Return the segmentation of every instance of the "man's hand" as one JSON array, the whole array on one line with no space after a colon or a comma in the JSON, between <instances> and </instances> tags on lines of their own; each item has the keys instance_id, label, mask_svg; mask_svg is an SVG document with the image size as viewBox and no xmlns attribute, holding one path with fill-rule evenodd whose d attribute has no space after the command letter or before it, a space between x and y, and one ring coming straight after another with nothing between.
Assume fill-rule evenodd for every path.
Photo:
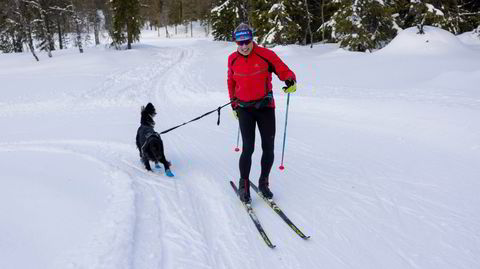
<instances>
[{"instance_id":1,"label":"man's hand","mask_svg":"<svg viewBox=\"0 0 480 269\"><path fill-rule=\"evenodd\" d=\"M295 81L291 79L287 79L285 82L286 86L282 88L285 93L292 93L296 91L296 83Z\"/></svg>"}]
</instances>

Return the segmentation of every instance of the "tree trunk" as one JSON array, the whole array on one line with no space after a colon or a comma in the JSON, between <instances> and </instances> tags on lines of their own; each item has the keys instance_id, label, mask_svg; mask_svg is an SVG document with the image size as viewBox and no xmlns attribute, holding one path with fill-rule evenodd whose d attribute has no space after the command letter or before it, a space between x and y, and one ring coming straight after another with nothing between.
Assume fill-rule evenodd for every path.
<instances>
[{"instance_id":1,"label":"tree trunk","mask_svg":"<svg viewBox=\"0 0 480 269\"><path fill-rule=\"evenodd\" d=\"M76 38L76 45L78 46L79 50L80 53L84 53L82 43L81 30L80 25L81 21L78 16L76 12L76 10L72 0L70 1L71 5L71 10L73 18L74 24L75 22Z\"/></svg>"},{"instance_id":2,"label":"tree trunk","mask_svg":"<svg viewBox=\"0 0 480 269\"><path fill-rule=\"evenodd\" d=\"M416 33L419 34L425 34L424 29L423 30L427 14L426 12L425 15L423 17L421 22L419 22L421 23L417 25L417 27L419 31L419 32Z\"/></svg>"},{"instance_id":3,"label":"tree trunk","mask_svg":"<svg viewBox=\"0 0 480 269\"><path fill-rule=\"evenodd\" d=\"M325 39L325 29L324 22L325 24L324 11L324 2L326 1L322 0L321 3L321 12L322 28L322 40L324 43Z\"/></svg>"},{"instance_id":4,"label":"tree trunk","mask_svg":"<svg viewBox=\"0 0 480 269\"><path fill-rule=\"evenodd\" d=\"M190 21L190 28L191 36L193 39L193 23L194 22Z\"/></svg>"},{"instance_id":5,"label":"tree trunk","mask_svg":"<svg viewBox=\"0 0 480 269\"><path fill-rule=\"evenodd\" d=\"M25 17L23 20L26 21L23 23L25 23L24 27L25 33L27 36L28 42L28 46L33 56L36 60L37 61L39 61L39 59L37 55L36 54L35 49L33 43L32 33L31 26L28 22L27 24ZM23 15L22 16L23 18Z\"/></svg>"},{"instance_id":6,"label":"tree trunk","mask_svg":"<svg viewBox=\"0 0 480 269\"><path fill-rule=\"evenodd\" d=\"M459 6L458 1L455 0L456 13L455 22L456 32L458 32L454 34L460 34L461 32L460 22L461 22Z\"/></svg>"},{"instance_id":7,"label":"tree trunk","mask_svg":"<svg viewBox=\"0 0 480 269\"><path fill-rule=\"evenodd\" d=\"M39 9L40 17L42 24L42 31L44 32L45 36L45 50L47 51L48 57L52 58L50 43L51 37L50 33L47 28L47 24L46 19L44 12L45 12L40 5L36 7Z\"/></svg>"},{"instance_id":8,"label":"tree trunk","mask_svg":"<svg viewBox=\"0 0 480 269\"><path fill-rule=\"evenodd\" d=\"M53 35L50 23L49 17L47 15L49 15L45 12L47 14L45 17L45 23L47 34L47 39L50 51L54 51L55 49L55 47L53 39Z\"/></svg>"},{"instance_id":9,"label":"tree trunk","mask_svg":"<svg viewBox=\"0 0 480 269\"><path fill-rule=\"evenodd\" d=\"M132 31L131 27L127 21L127 49L131 49L132 47L133 40Z\"/></svg>"},{"instance_id":10,"label":"tree trunk","mask_svg":"<svg viewBox=\"0 0 480 269\"><path fill-rule=\"evenodd\" d=\"M63 48L63 35L60 22L60 18L57 18L56 22L57 24L57 28L59 44L59 49L62 50Z\"/></svg>"},{"instance_id":11,"label":"tree trunk","mask_svg":"<svg viewBox=\"0 0 480 269\"><path fill-rule=\"evenodd\" d=\"M95 46L100 45L99 34L99 25L100 19L98 15L98 10L95 10L94 21L94 30Z\"/></svg>"},{"instance_id":12,"label":"tree trunk","mask_svg":"<svg viewBox=\"0 0 480 269\"><path fill-rule=\"evenodd\" d=\"M85 52L83 50L82 40L81 36L80 23L79 19L75 13L74 17L76 32L76 45L78 46L80 54L81 53Z\"/></svg>"},{"instance_id":13,"label":"tree trunk","mask_svg":"<svg viewBox=\"0 0 480 269\"><path fill-rule=\"evenodd\" d=\"M31 29L29 29L28 32L28 45L31 52L33 56L36 59L37 63L39 60L38 56L36 54L35 49L33 43L33 39L31 33Z\"/></svg>"},{"instance_id":14,"label":"tree trunk","mask_svg":"<svg viewBox=\"0 0 480 269\"><path fill-rule=\"evenodd\" d=\"M208 37L210 32L210 24L208 20L206 23L205 29L206 31L206 37Z\"/></svg>"},{"instance_id":15,"label":"tree trunk","mask_svg":"<svg viewBox=\"0 0 480 269\"><path fill-rule=\"evenodd\" d=\"M23 39L22 34L17 32L16 34L14 33L12 33L12 40L13 44L14 52L18 53L19 52L23 52L23 45L22 43Z\"/></svg>"},{"instance_id":16,"label":"tree trunk","mask_svg":"<svg viewBox=\"0 0 480 269\"><path fill-rule=\"evenodd\" d=\"M22 34L26 36L28 42L27 43L30 50L33 56L36 60L38 63L39 59L37 55L36 55L34 46L33 45L33 41L31 27L30 22L27 21L27 17L23 15L27 12L27 6L25 2L22 2L22 7L20 4L19 0L15 0L16 9L18 10L19 15L22 27Z\"/></svg>"},{"instance_id":17,"label":"tree trunk","mask_svg":"<svg viewBox=\"0 0 480 269\"><path fill-rule=\"evenodd\" d=\"M309 10L308 8L308 4L307 0L304 1L307 14L306 13L307 19L307 29L310 36L310 47L313 48L313 37L311 29L310 16Z\"/></svg>"}]
</instances>

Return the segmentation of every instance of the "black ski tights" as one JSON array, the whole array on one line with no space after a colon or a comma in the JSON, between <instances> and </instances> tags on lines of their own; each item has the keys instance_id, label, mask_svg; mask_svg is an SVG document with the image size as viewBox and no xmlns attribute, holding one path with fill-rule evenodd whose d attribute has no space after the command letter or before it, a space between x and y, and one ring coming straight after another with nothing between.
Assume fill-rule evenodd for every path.
<instances>
[{"instance_id":1,"label":"black ski tights","mask_svg":"<svg viewBox=\"0 0 480 269\"><path fill-rule=\"evenodd\" d=\"M254 151L256 126L257 124L260 133L263 151L261 161L261 178L268 178L274 159L275 122L275 108L267 108L258 109L252 108L239 108L237 109L239 120L240 128L242 136L243 146L242 152L239 163L240 173L241 178L245 179L249 179L250 169L251 171L252 155Z\"/></svg>"}]
</instances>

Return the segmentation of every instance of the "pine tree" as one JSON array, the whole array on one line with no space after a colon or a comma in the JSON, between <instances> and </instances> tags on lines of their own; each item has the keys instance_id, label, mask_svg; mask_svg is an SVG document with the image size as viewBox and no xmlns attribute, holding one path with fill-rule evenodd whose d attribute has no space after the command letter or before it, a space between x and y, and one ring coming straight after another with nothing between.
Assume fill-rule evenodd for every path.
<instances>
[{"instance_id":1,"label":"pine tree","mask_svg":"<svg viewBox=\"0 0 480 269\"><path fill-rule=\"evenodd\" d=\"M210 13L210 19L212 23L212 34L215 40L232 40L232 34L236 26L242 22L244 22L241 18L246 19L243 11L238 7L241 7L239 0L218 0L215 6Z\"/></svg>"},{"instance_id":2,"label":"pine tree","mask_svg":"<svg viewBox=\"0 0 480 269\"><path fill-rule=\"evenodd\" d=\"M272 46L278 44L291 44L295 43L299 40L301 40L302 29L300 25L292 19L291 15L292 11L297 11L299 10L294 8L297 7L289 1L278 1L278 3L274 3L271 7L268 13L268 31L261 39L261 44L268 45ZM303 2L299 2L300 4Z\"/></svg>"},{"instance_id":3,"label":"pine tree","mask_svg":"<svg viewBox=\"0 0 480 269\"><path fill-rule=\"evenodd\" d=\"M480 1L476 0L458 0L457 2L458 6L458 10L460 19L459 28L461 33L473 30L480 26Z\"/></svg>"},{"instance_id":4,"label":"pine tree","mask_svg":"<svg viewBox=\"0 0 480 269\"><path fill-rule=\"evenodd\" d=\"M140 4L138 0L111 0L110 3L112 7L113 19L113 27L111 35L113 42L112 42L115 47L119 48L119 45L127 42L127 49L131 49L131 45L134 41L138 41L139 39L142 22L140 15Z\"/></svg>"},{"instance_id":5,"label":"pine tree","mask_svg":"<svg viewBox=\"0 0 480 269\"><path fill-rule=\"evenodd\" d=\"M22 41L22 36L20 32L20 24L17 22L11 19L13 17L14 11L11 6L6 3L8 2L0 2L0 51L7 53L12 52L23 52Z\"/></svg>"},{"instance_id":6,"label":"pine tree","mask_svg":"<svg viewBox=\"0 0 480 269\"><path fill-rule=\"evenodd\" d=\"M304 0L305 7L306 11L305 15L307 22L307 31L306 31L304 40L303 44L306 45L307 43L307 35L309 35L310 39L311 49L313 46L313 35L311 26L312 16L312 15L309 10L309 4L307 0Z\"/></svg>"},{"instance_id":7,"label":"pine tree","mask_svg":"<svg viewBox=\"0 0 480 269\"><path fill-rule=\"evenodd\" d=\"M369 0L346 0L342 2L340 10L336 12L332 18L332 22L331 26L333 30L332 32L333 38L340 42L340 46L355 51L370 51L382 47L393 38L396 33L393 27L393 20L390 15L390 11L386 8L383 1Z\"/></svg>"},{"instance_id":8,"label":"pine tree","mask_svg":"<svg viewBox=\"0 0 480 269\"><path fill-rule=\"evenodd\" d=\"M340 9L341 5L340 1L332 0L316 0L313 5L312 12L314 16L313 24L313 28L317 30L314 33L314 39L318 40L334 42L336 40L333 38L332 32L334 31L335 23L332 18L335 13Z\"/></svg>"},{"instance_id":9,"label":"pine tree","mask_svg":"<svg viewBox=\"0 0 480 269\"><path fill-rule=\"evenodd\" d=\"M450 22L446 19L445 14L441 9L437 8L432 4L427 2L422 2L418 1L411 4L409 12L413 18L413 26L417 26L420 34L422 34L424 25L428 25L446 29L455 33L456 31L454 26L452 26Z\"/></svg>"},{"instance_id":10,"label":"pine tree","mask_svg":"<svg viewBox=\"0 0 480 269\"><path fill-rule=\"evenodd\" d=\"M264 38L271 28L270 20L268 11L269 11L272 5L271 1L265 0L252 0L252 7L251 26L254 30L254 39L260 44L262 44Z\"/></svg>"},{"instance_id":11,"label":"pine tree","mask_svg":"<svg viewBox=\"0 0 480 269\"><path fill-rule=\"evenodd\" d=\"M75 44L78 48L80 53L83 53L82 35L82 24L83 24L82 20L82 16L80 12L79 5L81 4L77 1L71 0L71 4L70 4L69 8L74 26L75 32L76 33Z\"/></svg>"},{"instance_id":12,"label":"pine tree","mask_svg":"<svg viewBox=\"0 0 480 269\"><path fill-rule=\"evenodd\" d=\"M40 61L36 54L35 49L33 42L33 22L34 18L32 10L24 1L18 0L13 0L13 4L14 10L13 14L16 14L12 17L20 26L20 31L29 49L36 61Z\"/></svg>"}]
</instances>

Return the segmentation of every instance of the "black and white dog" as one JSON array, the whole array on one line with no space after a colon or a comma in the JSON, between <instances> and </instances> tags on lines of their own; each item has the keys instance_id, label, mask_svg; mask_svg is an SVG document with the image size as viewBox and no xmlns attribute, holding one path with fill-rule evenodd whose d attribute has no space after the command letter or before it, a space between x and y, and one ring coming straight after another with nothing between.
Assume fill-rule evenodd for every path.
<instances>
[{"instance_id":1,"label":"black and white dog","mask_svg":"<svg viewBox=\"0 0 480 269\"><path fill-rule=\"evenodd\" d=\"M159 161L164 165L166 175L170 177L174 176L170 169L170 162L166 160L163 143L159 133L154 130L155 123L153 119L156 114L156 110L152 103L148 103L144 108L142 105L141 112L141 124L137 131L136 140L136 145L139 150L140 155L141 159L145 166L148 171L152 171L149 161L153 161L157 166Z\"/></svg>"}]
</instances>

